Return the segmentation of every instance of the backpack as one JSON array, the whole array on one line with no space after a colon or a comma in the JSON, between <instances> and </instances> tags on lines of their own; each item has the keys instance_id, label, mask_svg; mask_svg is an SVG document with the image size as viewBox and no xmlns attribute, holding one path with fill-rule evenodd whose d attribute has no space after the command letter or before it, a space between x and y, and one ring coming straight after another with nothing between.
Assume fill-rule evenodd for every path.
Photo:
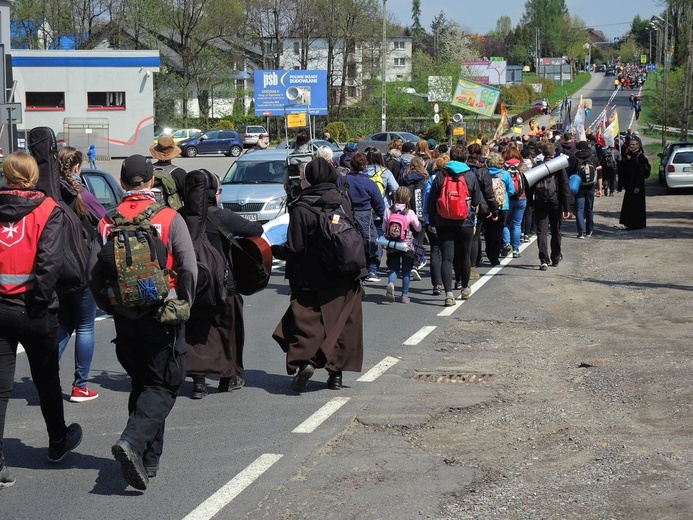
<instances>
[{"instance_id":1,"label":"backpack","mask_svg":"<svg viewBox=\"0 0 693 520\"><path fill-rule=\"evenodd\" d=\"M378 187L381 194L382 195L386 194L385 193L385 185L384 181L382 177L383 174L386 170L386 168L382 168L378 170L377 170L372 177L370 177L376 184Z\"/></svg>"},{"instance_id":2,"label":"backpack","mask_svg":"<svg viewBox=\"0 0 693 520\"><path fill-rule=\"evenodd\" d=\"M524 194L525 188L525 183L523 177L523 175L520 171L516 166L511 166L507 169L511 176L515 190L515 193L510 197L514 199L518 199Z\"/></svg>"},{"instance_id":3,"label":"backpack","mask_svg":"<svg viewBox=\"0 0 693 520\"><path fill-rule=\"evenodd\" d=\"M450 175L444 174L441 190L437 202L437 211L439 216L446 219L455 220L464 220L467 218L469 211L470 198L467 183L463 175L459 175L454 181Z\"/></svg>"},{"instance_id":4,"label":"backpack","mask_svg":"<svg viewBox=\"0 0 693 520\"><path fill-rule=\"evenodd\" d=\"M597 180L597 172L595 167L590 158L587 159L583 160L578 159L577 172L580 176L582 181L581 188L592 188Z\"/></svg>"},{"instance_id":5,"label":"backpack","mask_svg":"<svg viewBox=\"0 0 693 520\"><path fill-rule=\"evenodd\" d=\"M154 168L154 188L159 189L162 195L161 201L157 196L157 201L177 211L184 205L183 194L179 192L178 187L172 175L172 171L179 170L184 173L183 169L171 165L171 167L166 167L158 166Z\"/></svg>"},{"instance_id":6,"label":"backpack","mask_svg":"<svg viewBox=\"0 0 693 520\"><path fill-rule=\"evenodd\" d=\"M545 203L549 202L558 203L558 192L556 176L555 174L551 174L539 180L536 184L534 192L536 201Z\"/></svg>"},{"instance_id":7,"label":"backpack","mask_svg":"<svg viewBox=\"0 0 693 520\"><path fill-rule=\"evenodd\" d=\"M188 173L185 180L185 204L184 219L189 229L197 260L198 274L195 298L192 309L214 308L225 304L227 295L227 282L229 270L227 264L226 259L218 249L210 242L206 232L206 227L209 211L207 202L209 183L209 176L213 175L205 170L195 170Z\"/></svg>"},{"instance_id":8,"label":"backpack","mask_svg":"<svg viewBox=\"0 0 693 520\"><path fill-rule=\"evenodd\" d=\"M127 308L144 309L159 307L167 297L170 289L170 274L166 266L168 251L151 220L164 206L158 203L153 203L131 220L125 217L116 209L110 212L106 218L115 225L110 231L105 244L97 256L109 281L108 294L111 303L121 305Z\"/></svg>"},{"instance_id":9,"label":"backpack","mask_svg":"<svg viewBox=\"0 0 693 520\"><path fill-rule=\"evenodd\" d=\"M612 149L604 150L603 163L603 167L612 171L617 171L617 162Z\"/></svg>"},{"instance_id":10,"label":"backpack","mask_svg":"<svg viewBox=\"0 0 693 520\"><path fill-rule=\"evenodd\" d=\"M356 277L366 266L366 259L364 251L364 243L361 234L355 226L351 216L347 214L343 204L337 207L317 207L310 204L306 199L298 201L295 205L306 208L318 216L318 241L319 255L326 269L330 274L343 277L351 276ZM348 184L344 183L340 191L343 195L348 189Z\"/></svg>"},{"instance_id":11,"label":"backpack","mask_svg":"<svg viewBox=\"0 0 693 520\"><path fill-rule=\"evenodd\" d=\"M50 127L37 127L29 131L28 141L31 152L39 167L39 177L37 187L53 198L63 210L63 227L64 253L61 271L56 286L56 293L60 296L72 293L83 288L87 285L86 271L89 254L89 246L91 238L77 215L62 198L60 188L60 171L57 156L57 140L53 131Z\"/></svg>"},{"instance_id":12,"label":"backpack","mask_svg":"<svg viewBox=\"0 0 693 520\"><path fill-rule=\"evenodd\" d=\"M492 176L492 181L493 191L500 210L505 203L507 193L503 179L499 176Z\"/></svg>"},{"instance_id":13,"label":"backpack","mask_svg":"<svg viewBox=\"0 0 693 520\"><path fill-rule=\"evenodd\" d=\"M385 234L388 240L401 241L405 241L409 225L406 214L392 211L387 222Z\"/></svg>"}]
</instances>

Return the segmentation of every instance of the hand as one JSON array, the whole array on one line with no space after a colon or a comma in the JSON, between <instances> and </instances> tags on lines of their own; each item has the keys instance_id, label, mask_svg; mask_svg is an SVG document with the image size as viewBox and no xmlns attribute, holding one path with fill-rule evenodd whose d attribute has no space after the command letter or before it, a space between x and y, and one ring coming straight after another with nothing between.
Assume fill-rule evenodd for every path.
<instances>
[{"instance_id":1,"label":"hand","mask_svg":"<svg viewBox=\"0 0 693 520\"><path fill-rule=\"evenodd\" d=\"M633 192L634 194L638 194L640 192L640 188L634 188Z\"/></svg>"},{"instance_id":2,"label":"hand","mask_svg":"<svg viewBox=\"0 0 693 520\"><path fill-rule=\"evenodd\" d=\"M602 190L600 189L598 190L597 190L596 194L597 198L600 198L602 195Z\"/></svg>"},{"instance_id":3,"label":"hand","mask_svg":"<svg viewBox=\"0 0 693 520\"><path fill-rule=\"evenodd\" d=\"M572 215L571 212L567 211L569 212L564 212L563 215L564 219L570 219Z\"/></svg>"}]
</instances>

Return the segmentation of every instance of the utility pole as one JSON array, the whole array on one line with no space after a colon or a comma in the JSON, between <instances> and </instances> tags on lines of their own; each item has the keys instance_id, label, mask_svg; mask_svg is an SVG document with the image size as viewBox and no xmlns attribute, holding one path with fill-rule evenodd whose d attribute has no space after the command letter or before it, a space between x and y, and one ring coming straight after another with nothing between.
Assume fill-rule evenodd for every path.
<instances>
[{"instance_id":1,"label":"utility pole","mask_svg":"<svg viewBox=\"0 0 693 520\"><path fill-rule=\"evenodd\" d=\"M684 98L683 103L684 117L680 137L681 141L688 141L688 132L690 127L691 117L693 110L693 26L693 7L688 6L684 12L683 18L684 22L683 27L687 27L688 31L688 51L686 76L687 80L684 83Z\"/></svg>"},{"instance_id":2,"label":"utility pole","mask_svg":"<svg viewBox=\"0 0 693 520\"><path fill-rule=\"evenodd\" d=\"M667 7L664 31L664 47L663 51L664 61L664 72L663 95L663 120L662 143L662 149L666 147L667 131L668 90L668 71L669 67L668 44L669 20L669 8Z\"/></svg>"},{"instance_id":3,"label":"utility pole","mask_svg":"<svg viewBox=\"0 0 693 520\"><path fill-rule=\"evenodd\" d=\"M387 26L387 19L386 0L383 0L383 17L382 40L382 48L381 52L382 58L382 92L381 96L382 100L381 111L381 131L385 132L387 128L386 119L386 106L387 102L386 85L387 55L387 40L386 36Z\"/></svg>"}]
</instances>

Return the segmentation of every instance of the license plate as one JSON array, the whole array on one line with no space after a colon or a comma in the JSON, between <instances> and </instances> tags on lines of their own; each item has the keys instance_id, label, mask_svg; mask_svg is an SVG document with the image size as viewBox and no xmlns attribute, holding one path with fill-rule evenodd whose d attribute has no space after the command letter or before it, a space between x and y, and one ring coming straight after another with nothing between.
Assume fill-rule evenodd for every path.
<instances>
[{"instance_id":1,"label":"license plate","mask_svg":"<svg viewBox=\"0 0 693 520\"><path fill-rule=\"evenodd\" d=\"M241 214L239 215L246 219L252 221L257 221L257 215L255 214Z\"/></svg>"},{"instance_id":2,"label":"license plate","mask_svg":"<svg viewBox=\"0 0 693 520\"><path fill-rule=\"evenodd\" d=\"M688 172L693 172L693 167L683 167L683 172L687 173Z\"/></svg>"}]
</instances>

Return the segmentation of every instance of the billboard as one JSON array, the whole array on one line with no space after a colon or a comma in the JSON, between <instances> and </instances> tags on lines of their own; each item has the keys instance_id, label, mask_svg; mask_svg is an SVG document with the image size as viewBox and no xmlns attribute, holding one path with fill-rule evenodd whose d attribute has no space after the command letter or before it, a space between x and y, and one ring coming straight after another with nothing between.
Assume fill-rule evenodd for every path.
<instances>
[{"instance_id":1,"label":"billboard","mask_svg":"<svg viewBox=\"0 0 693 520\"><path fill-rule=\"evenodd\" d=\"M481 84L506 85L507 61L501 58L495 58L491 60L463 61L461 75L466 78Z\"/></svg>"},{"instance_id":2,"label":"billboard","mask_svg":"<svg viewBox=\"0 0 693 520\"><path fill-rule=\"evenodd\" d=\"M493 115L495 109L500 97L500 90L462 78L460 78L457 84L452 103L453 105L468 111L482 115L489 116Z\"/></svg>"},{"instance_id":3,"label":"billboard","mask_svg":"<svg viewBox=\"0 0 693 520\"><path fill-rule=\"evenodd\" d=\"M256 116L282 115L303 112L308 112L312 115L328 115L327 92L327 72L323 70L255 70L254 75L254 100L255 108L254 112Z\"/></svg>"}]
</instances>

